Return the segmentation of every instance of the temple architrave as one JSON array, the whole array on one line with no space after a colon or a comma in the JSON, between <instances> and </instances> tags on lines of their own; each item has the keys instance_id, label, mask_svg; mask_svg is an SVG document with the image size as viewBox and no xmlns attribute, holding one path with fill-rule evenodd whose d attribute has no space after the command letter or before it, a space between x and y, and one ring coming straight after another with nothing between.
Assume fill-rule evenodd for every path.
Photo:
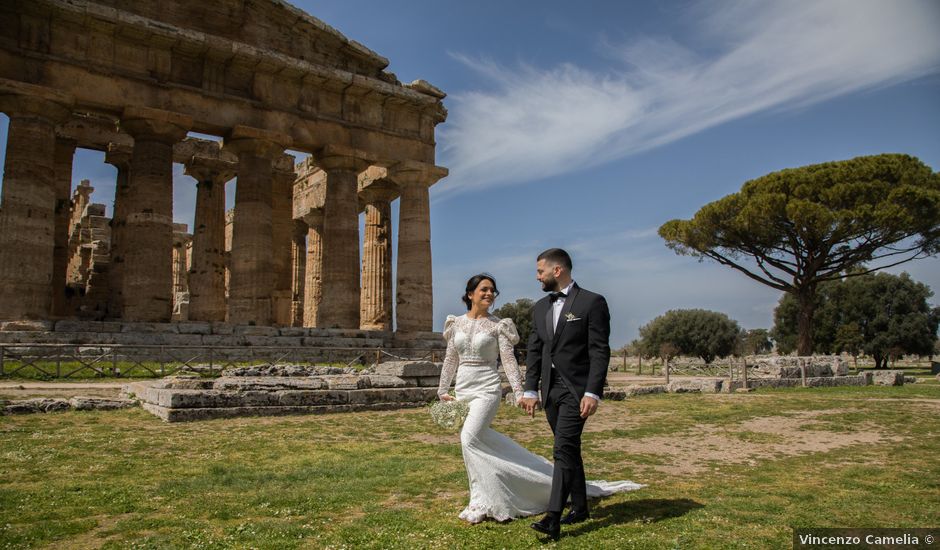
<instances>
[{"instance_id":1,"label":"temple architrave","mask_svg":"<svg viewBox=\"0 0 940 550\"><path fill-rule=\"evenodd\" d=\"M445 120L444 93L421 79L405 85L386 69L389 61L315 18L280 0L223 0L221 4L168 0L11 0L0 3L0 110L9 117L0 218L0 321L94 320L127 323L199 322L238 325L391 331L394 325L401 336L432 332L429 188L448 173L435 164L435 127ZM117 170L112 218L104 218L104 205L91 203L87 181L72 194L72 161L76 148L99 150ZM173 222L173 163L180 163L197 186L193 232ZM392 282L392 207L398 199L396 282ZM225 185L235 185L235 209L225 211ZM310 154L299 164L289 150ZM365 234L360 236L360 214L365 214ZM215 136L217 140L194 138L192 133Z\"/></svg>"}]
</instances>

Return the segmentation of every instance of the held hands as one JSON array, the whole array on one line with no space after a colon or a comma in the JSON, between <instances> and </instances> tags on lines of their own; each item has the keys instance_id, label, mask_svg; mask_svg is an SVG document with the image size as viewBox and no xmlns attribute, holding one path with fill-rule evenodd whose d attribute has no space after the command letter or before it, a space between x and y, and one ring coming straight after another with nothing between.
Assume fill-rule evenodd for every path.
<instances>
[{"instance_id":1,"label":"held hands","mask_svg":"<svg viewBox=\"0 0 940 550\"><path fill-rule=\"evenodd\" d=\"M517 401L517 405L522 407L531 417L534 417L536 406L538 402L538 398L527 398L523 397Z\"/></svg>"},{"instance_id":2,"label":"held hands","mask_svg":"<svg viewBox=\"0 0 940 550\"><path fill-rule=\"evenodd\" d=\"M586 419L597 411L598 404L597 400L593 398L588 396L583 396L580 405L580 417Z\"/></svg>"},{"instance_id":3,"label":"held hands","mask_svg":"<svg viewBox=\"0 0 940 550\"><path fill-rule=\"evenodd\" d=\"M441 401L452 401L456 399L452 396L448 394L443 394L445 395L440 395L439 397Z\"/></svg>"}]
</instances>

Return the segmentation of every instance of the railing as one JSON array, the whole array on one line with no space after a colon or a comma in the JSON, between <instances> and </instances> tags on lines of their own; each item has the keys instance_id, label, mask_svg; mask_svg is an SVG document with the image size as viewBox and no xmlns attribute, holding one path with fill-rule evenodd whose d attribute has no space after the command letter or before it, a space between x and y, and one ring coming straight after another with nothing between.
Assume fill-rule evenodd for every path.
<instances>
[{"instance_id":1,"label":"railing","mask_svg":"<svg viewBox=\"0 0 940 550\"><path fill-rule=\"evenodd\" d=\"M409 360L428 360L433 362L442 360L444 352L437 349L286 346L199 346L59 344L0 344L0 378L29 375L34 378L107 377L159 377L186 371L213 376L230 367L255 366L262 367L284 365L376 365L386 361Z\"/></svg>"}]
</instances>

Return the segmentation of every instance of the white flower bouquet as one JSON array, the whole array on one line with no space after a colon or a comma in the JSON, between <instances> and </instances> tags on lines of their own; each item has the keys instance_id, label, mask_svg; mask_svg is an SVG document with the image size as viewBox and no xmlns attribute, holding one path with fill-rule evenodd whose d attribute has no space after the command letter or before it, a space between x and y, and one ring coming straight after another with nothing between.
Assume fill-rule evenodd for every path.
<instances>
[{"instance_id":1,"label":"white flower bouquet","mask_svg":"<svg viewBox=\"0 0 940 550\"><path fill-rule=\"evenodd\" d=\"M439 426L447 430L456 431L460 430L470 410L469 404L465 401L455 400L445 401L436 401L430 408L430 413L433 421Z\"/></svg>"}]
</instances>

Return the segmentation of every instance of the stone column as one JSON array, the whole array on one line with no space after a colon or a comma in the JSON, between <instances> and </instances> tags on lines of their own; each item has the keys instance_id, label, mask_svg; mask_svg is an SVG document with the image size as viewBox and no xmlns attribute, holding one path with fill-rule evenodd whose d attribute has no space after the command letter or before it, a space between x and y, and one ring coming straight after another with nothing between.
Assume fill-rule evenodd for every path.
<instances>
[{"instance_id":1,"label":"stone column","mask_svg":"<svg viewBox=\"0 0 940 550\"><path fill-rule=\"evenodd\" d=\"M125 217L124 233L121 237L124 262L121 285L122 318L127 321L170 322L172 311L172 270L173 226L172 215L173 181L172 177L173 145L184 138L192 123L191 118L180 114L148 108L127 107L119 124L135 139L130 165L129 184L122 198Z\"/></svg>"},{"instance_id":2,"label":"stone column","mask_svg":"<svg viewBox=\"0 0 940 550\"><path fill-rule=\"evenodd\" d=\"M322 293L319 309L319 326L331 328L359 329L359 314L360 302L358 190L358 174L374 160L364 152L337 146L326 146L315 155L315 161L326 174L322 244Z\"/></svg>"},{"instance_id":3,"label":"stone column","mask_svg":"<svg viewBox=\"0 0 940 550\"><path fill-rule=\"evenodd\" d=\"M44 88L1 80L0 85L0 110L9 116L9 123L0 214L0 319L49 319L52 309L57 189L55 168L56 148L55 125L66 120L70 114L71 97Z\"/></svg>"},{"instance_id":4,"label":"stone column","mask_svg":"<svg viewBox=\"0 0 940 550\"><path fill-rule=\"evenodd\" d=\"M234 177L234 167L231 163L209 158L194 157L185 166L185 173L197 180L197 191L193 237L192 261L189 276L189 319L195 321L224 321L226 316L225 287L225 184Z\"/></svg>"},{"instance_id":5,"label":"stone column","mask_svg":"<svg viewBox=\"0 0 940 550\"><path fill-rule=\"evenodd\" d=\"M362 264L362 289L360 311L360 328L367 330L388 331L392 329L392 251L391 202L399 193L393 185L375 182L361 191L361 196L365 204L365 229Z\"/></svg>"},{"instance_id":6,"label":"stone column","mask_svg":"<svg viewBox=\"0 0 940 550\"><path fill-rule=\"evenodd\" d=\"M55 149L55 191L56 195L55 206L55 223L53 269L52 286L52 314L56 317L63 317L69 314L65 295L66 277L69 260L69 231L71 196L72 168L74 155L77 143L73 140L57 138Z\"/></svg>"},{"instance_id":7,"label":"stone column","mask_svg":"<svg viewBox=\"0 0 940 550\"><path fill-rule=\"evenodd\" d=\"M293 188L296 177L294 170L294 157L285 153L276 161L273 174L272 207L272 244L274 280L274 289L272 295L273 319L275 324L281 326L291 326L292 280L292 246L294 226L293 213Z\"/></svg>"},{"instance_id":8,"label":"stone column","mask_svg":"<svg viewBox=\"0 0 940 550\"><path fill-rule=\"evenodd\" d=\"M109 268L109 296L107 308L107 317L117 319L122 316L122 280L125 263L125 254L123 244L123 238L126 228L126 197L129 187L130 160L133 152L133 148L113 143L109 143L105 156L105 162L114 166L117 170L114 201L112 210L110 259Z\"/></svg>"},{"instance_id":9,"label":"stone column","mask_svg":"<svg viewBox=\"0 0 940 550\"><path fill-rule=\"evenodd\" d=\"M399 164L389 171L389 176L400 188L396 302L397 331L405 333L431 331L433 327L432 277L430 237L429 187L447 173L446 169L423 163L408 161Z\"/></svg>"},{"instance_id":10,"label":"stone column","mask_svg":"<svg viewBox=\"0 0 940 550\"><path fill-rule=\"evenodd\" d=\"M306 263L306 240L308 231L306 223L301 220L294 220L291 254L292 266L292 276L291 327L304 327L304 294Z\"/></svg>"},{"instance_id":11,"label":"stone column","mask_svg":"<svg viewBox=\"0 0 940 550\"><path fill-rule=\"evenodd\" d=\"M305 269L303 327L318 327L320 322L320 307L322 295L322 257L323 247L322 238L324 217L322 210L312 209L303 218L307 228L306 256Z\"/></svg>"},{"instance_id":12,"label":"stone column","mask_svg":"<svg viewBox=\"0 0 940 550\"><path fill-rule=\"evenodd\" d=\"M231 256L231 265L227 321L236 324L270 325L273 319L272 304L272 293L274 289L272 217L272 161L282 153L289 137L258 129L238 126L232 130L223 147L239 156Z\"/></svg>"}]
</instances>

